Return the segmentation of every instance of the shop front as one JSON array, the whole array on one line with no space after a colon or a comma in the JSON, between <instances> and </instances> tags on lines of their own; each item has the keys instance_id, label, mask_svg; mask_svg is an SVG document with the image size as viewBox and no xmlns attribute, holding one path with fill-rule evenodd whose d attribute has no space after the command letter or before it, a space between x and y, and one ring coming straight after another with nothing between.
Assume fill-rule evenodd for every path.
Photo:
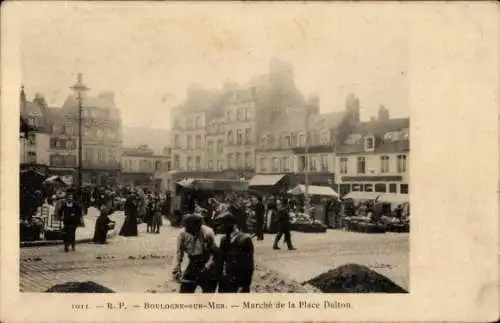
<instances>
[{"instance_id":1,"label":"shop front","mask_svg":"<svg viewBox=\"0 0 500 323\"><path fill-rule=\"evenodd\" d=\"M403 176L342 176L338 186L339 193L343 196L351 192L367 192L382 193L405 194L409 194L409 184L404 180Z\"/></svg>"}]
</instances>

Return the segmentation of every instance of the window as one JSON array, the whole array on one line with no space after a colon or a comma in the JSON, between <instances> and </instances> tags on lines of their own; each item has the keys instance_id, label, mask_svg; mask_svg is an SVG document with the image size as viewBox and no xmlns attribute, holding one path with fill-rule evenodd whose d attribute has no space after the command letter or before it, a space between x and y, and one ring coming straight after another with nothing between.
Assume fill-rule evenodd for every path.
<instances>
[{"instance_id":1,"label":"window","mask_svg":"<svg viewBox=\"0 0 500 323\"><path fill-rule=\"evenodd\" d=\"M327 130L323 130L322 132L321 130L320 140L320 144L323 145L327 145L329 143L330 139L329 131Z\"/></svg>"},{"instance_id":2,"label":"window","mask_svg":"<svg viewBox=\"0 0 500 323\"><path fill-rule=\"evenodd\" d=\"M341 157L340 160L340 173L343 174L347 174L348 170L348 158L346 157Z\"/></svg>"},{"instance_id":3,"label":"window","mask_svg":"<svg viewBox=\"0 0 500 323\"><path fill-rule=\"evenodd\" d=\"M271 135L266 136L269 138L267 138L268 140L268 144L271 149L272 145L273 147L274 137Z\"/></svg>"},{"instance_id":4,"label":"window","mask_svg":"<svg viewBox=\"0 0 500 323\"><path fill-rule=\"evenodd\" d=\"M304 147L306 143L306 138L305 134L300 134L299 137L299 145L300 147Z\"/></svg>"},{"instance_id":5,"label":"window","mask_svg":"<svg viewBox=\"0 0 500 323\"><path fill-rule=\"evenodd\" d=\"M409 140L409 131L407 130L403 131L402 134L403 140Z\"/></svg>"},{"instance_id":6,"label":"window","mask_svg":"<svg viewBox=\"0 0 500 323\"><path fill-rule=\"evenodd\" d=\"M352 187L352 191L362 191L362 185L358 184L353 184Z\"/></svg>"},{"instance_id":7,"label":"window","mask_svg":"<svg viewBox=\"0 0 500 323\"><path fill-rule=\"evenodd\" d=\"M192 162L193 164L192 158L193 157L189 156L187 158L187 170L190 171L191 171L193 167Z\"/></svg>"},{"instance_id":8,"label":"window","mask_svg":"<svg viewBox=\"0 0 500 323\"><path fill-rule=\"evenodd\" d=\"M245 167L247 168L251 168L253 163L252 162L252 158L251 158L252 156L250 152L246 152L245 155Z\"/></svg>"},{"instance_id":9,"label":"window","mask_svg":"<svg viewBox=\"0 0 500 323\"><path fill-rule=\"evenodd\" d=\"M380 157L381 163L381 173L388 173L389 171L389 156L385 155Z\"/></svg>"},{"instance_id":10,"label":"window","mask_svg":"<svg viewBox=\"0 0 500 323\"><path fill-rule=\"evenodd\" d=\"M406 164L406 155L398 155L397 160L398 158L398 172L401 173L406 172L407 165Z\"/></svg>"},{"instance_id":11,"label":"window","mask_svg":"<svg viewBox=\"0 0 500 323\"><path fill-rule=\"evenodd\" d=\"M328 156L326 155L322 155L320 156L321 162L321 171L328 171Z\"/></svg>"},{"instance_id":12,"label":"window","mask_svg":"<svg viewBox=\"0 0 500 323\"><path fill-rule=\"evenodd\" d=\"M320 162L318 158L316 157L310 156L310 169L311 171L315 171L319 170L320 166L319 164Z\"/></svg>"},{"instance_id":13,"label":"window","mask_svg":"<svg viewBox=\"0 0 500 323\"><path fill-rule=\"evenodd\" d=\"M238 153L236 153L236 166L238 169L242 167L242 162L241 155L238 151Z\"/></svg>"},{"instance_id":14,"label":"window","mask_svg":"<svg viewBox=\"0 0 500 323\"><path fill-rule=\"evenodd\" d=\"M386 184L382 184L378 183L380 184L375 184L375 192L382 193L386 193Z\"/></svg>"},{"instance_id":15,"label":"window","mask_svg":"<svg viewBox=\"0 0 500 323\"><path fill-rule=\"evenodd\" d=\"M265 172L267 169L267 159L263 157L260 157L259 160L259 166L260 172Z\"/></svg>"},{"instance_id":16,"label":"window","mask_svg":"<svg viewBox=\"0 0 500 323\"><path fill-rule=\"evenodd\" d=\"M373 184L365 184L364 187L364 191L367 192L373 192Z\"/></svg>"},{"instance_id":17,"label":"window","mask_svg":"<svg viewBox=\"0 0 500 323\"><path fill-rule=\"evenodd\" d=\"M232 145L233 143L233 134L232 130L229 130L227 134L227 141L229 145Z\"/></svg>"},{"instance_id":18,"label":"window","mask_svg":"<svg viewBox=\"0 0 500 323\"><path fill-rule=\"evenodd\" d=\"M208 140L210 141L207 141L207 150L211 152L213 151L214 145L213 141L212 140Z\"/></svg>"},{"instance_id":19,"label":"window","mask_svg":"<svg viewBox=\"0 0 500 323\"><path fill-rule=\"evenodd\" d=\"M279 172L280 170L280 162L279 158L273 158L273 165L272 170L275 172Z\"/></svg>"},{"instance_id":20,"label":"window","mask_svg":"<svg viewBox=\"0 0 500 323\"><path fill-rule=\"evenodd\" d=\"M369 135L370 136L365 137L365 151L372 151L374 150L375 142L375 138L373 136Z\"/></svg>"},{"instance_id":21,"label":"window","mask_svg":"<svg viewBox=\"0 0 500 323\"><path fill-rule=\"evenodd\" d=\"M299 159L299 171L301 172L305 171L306 167L306 157L304 156L300 156Z\"/></svg>"},{"instance_id":22,"label":"window","mask_svg":"<svg viewBox=\"0 0 500 323\"><path fill-rule=\"evenodd\" d=\"M218 153L222 153L223 151L223 141L224 140L221 139L217 140L217 151Z\"/></svg>"},{"instance_id":23,"label":"window","mask_svg":"<svg viewBox=\"0 0 500 323\"><path fill-rule=\"evenodd\" d=\"M210 160L208 162L208 169L211 170L213 169L213 162L214 161Z\"/></svg>"},{"instance_id":24,"label":"window","mask_svg":"<svg viewBox=\"0 0 500 323\"><path fill-rule=\"evenodd\" d=\"M200 117L196 117L195 122L195 126L196 128L200 128L201 126L201 119Z\"/></svg>"},{"instance_id":25,"label":"window","mask_svg":"<svg viewBox=\"0 0 500 323\"><path fill-rule=\"evenodd\" d=\"M218 170L222 170L224 169L223 164L224 163L220 160L217 161L217 166Z\"/></svg>"},{"instance_id":26,"label":"window","mask_svg":"<svg viewBox=\"0 0 500 323\"><path fill-rule=\"evenodd\" d=\"M187 137L187 149L189 150L193 148L192 138L189 134Z\"/></svg>"},{"instance_id":27,"label":"window","mask_svg":"<svg viewBox=\"0 0 500 323\"><path fill-rule=\"evenodd\" d=\"M232 121L233 117L233 114L231 109L229 110L228 110L226 114L226 118L228 122Z\"/></svg>"},{"instance_id":28,"label":"window","mask_svg":"<svg viewBox=\"0 0 500 323\"><path fill-rule=\"evenodd\" d=\"M32 151L28 151L28 155L27 153L28 158L27 162L30 163L36 163L36 152Z\"/></svg>"},{"instance_id":29,"label":"window","mask_svg":"<svg viewBox=\"0 0 500 323\"><path fill-rule=\"evenodd\" d=\"M65 165L70 166L75 166L77 165L76 156L74 155L69 155L65 156Z\"/></svg>"},{"instance_id":30,"label":"window","mask_svg":"<svg viewBox=\"0 0 500 323\"><path fill-rule=\"evenodd\" d=\"M289 162L289 161L288 157L282 157L282 161L283 171L287 172L290 171Z\"/></svg>"},{"instance_id":31,"label":"window","mask_svg":"<svg viewBox=\"0 0 500 323\"><path fill-rule=\"evenodd\" d=\"M295 157L289 157L289 166L291 171L295 171L294 158Z\"/></svg>"},{"instance_id":32,"label":"window","mask_svg":"<svg viewBox=\"0 0 500 323\"><path fill-rule=\"evenodd\" d=\"M281 142L281 136L278 134L276 134L273 143L274 141L274 147L276 148L280 148Z\"/></svg>"},{"instance_id":33,"label":"window","mask_svg":"<svg viewBox=\"0 0 500 323\"><path fill-rule=\"evenodd\" d=\"M197 170L200 170L201 168L201 156L196 156L195 166Z\"/></svg>"},{"instance_id":34,"label":"window","mask_svg":"<svg viewBox=\"0 0 500 323\"><path fill-rule=\"evenodd\" d=\"M36 121L34 117L29 117L28 120L28 125L34 127L36 126Z\"/></svg>"},{"instance_id":35,"label":"window","mask_svg":"<svg viewBox=\"0 0 500 323\"><path fill-rule=\"evenodd\" d=\"M408 184L400 184L400 193L403 194L407 194L409 193L409 189Z\"/></svg>"},{"instance_id":36,"label":"window","mask_svg":"<svg viewBox=\"0 0 500 323\"><path fill-rule=\"evenodd\" d=\"M202 140L201 135L196 135L195 140L196 148L198 149L202 148Z\"/></svg>"},{"instance_id":37,"label":"window","mask_svg":"<svg viewBox=\"0 0 500 323\"><path fill-rule=\"evenodd\" d=\"M193 127L193 121L190 117L189 119L188 117L187 122L186 128L188 129L192 129Z\"/></svg>"},{"instance_id":38,"label":"window","mask_svg":"<svg viewBox=\"0 0 500 323\"><path fill-rule=\"evenodd\" d=\"M285 136L283 139L283 148L290 148L291 146L291 140L290 136Z\"/></svg>"},{"instance_id":39,"label":"window","mask_svg":"<svg viewBox=\"0 0 500 323\"><path fill-rule=\"evenodd\" d=\"M362 136L359 134L349 134L345 141L345 144L351 145L355 144L359 144Z\"/></svg>"},{"instance_id":40,"label":"window","mask_svg":"<svg viewBox=\"0 0 500 323\"><path fill-rule=\"evenodd\" d=\"M360 174L364 174L366 170L366 161L365 157L358 157L357 160L357 173Z\"/></svg>"},{"instance_id":41,"label":"window","mask_svg":"<svg viewBox=\"0 0 500 323\"><path fill-rule=\"evenodd\" d=\"M180 159L179 155L174 155L174 169L180 169Z\"/></svg>"},{"instance_id":42,"label":"window","mask_svg":"<svg viewBox=\"0 0 500 323\"><path fill-rule=\"evenodd\" d=\"M243 143L243 131L242 129L238 129L237 132L237 143L238 145L242 145Z\"/></svg>"},{"instance_id":43,"label":"window","mask_svg":"<svg viewBox=\"0 0 500 323\"><path fill-rule=\"evenodd\" d=\"M389 192L392 193L397 193L397 184L389 184Z\"/></svg>"},{"instance_id":44,"label":"window","mask_svg":"<svg viewBox=\"0 0 500 323\"><path fill-rule=\"evenodd\" d=\"M102 130L101 129L97 129L97 138L98 140L102 140L104 138L104 134Z\"/></svg>"},{"instance_id":45,"label":"window","mask_svg":"<svg viewBox=\"0 0 500 323\"><path fill-rule=\"evenodd\" d=\"M71 150L76 149L76 145L74 140L68 139L70 140L66 140L65 147L67 150Z\"/></svg>"},{"instance_id":46,"label":"window","mask_svg":"<svg viewBox=\"0 0 500 323\"><path fill-rule=\"evenodd\" d=\"M161 167L161 165L160 161L155 161L155 171L160 171Z\"/></svg>"},{"instance_id":47,"label":"window","mask_svg":"<svg viewBox=\"0 0 500 323\"><path fill-rule=\"evenodd\" d=\"M234 161L233 158L233 154L228 154L227 157L228 168L234 168L234 163L233 165Z\"/></svg>"},{"instance_id":48,"label":"window","mask_svg":"<svg viewBox=\"0 0 500 323\"><path fill-rule=\"evenodd\" d=\"M251 142L251 128L246 128L245 131L245 142L246 144L250 144Z\"/></svg>"},{"instance_id":49,"label":"window","mask_svg":"<svg viewBox=\"0 0 500 323\"><path fill-rule=\"evenodd\" d=\"M28 145L34 146L35 144L36 146L36 134L32 133L29 133L27 139Z\"/></svg>"}]
</instances>

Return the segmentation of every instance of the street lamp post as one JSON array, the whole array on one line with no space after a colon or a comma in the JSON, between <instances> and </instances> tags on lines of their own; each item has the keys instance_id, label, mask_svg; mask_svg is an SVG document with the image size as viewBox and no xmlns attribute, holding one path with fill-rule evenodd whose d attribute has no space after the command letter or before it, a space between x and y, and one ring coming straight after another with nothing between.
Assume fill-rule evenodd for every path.
<instances>
[{"instance_id":1,"label":"street lamp post","mask_svg":"<svg viewBox=\"0 0 500 323\"><path fill-rule=\"evenodd\" d=\"M82 74L78 73L77 77L77 81L74 85L70 87L74 92L76 96L78 103L78 153L77 176L77 195L79 199L81 199L82 185L82 171L83 167L82 163L83 139L82 131L83 117L83 106L82 108L83 94L90 89L83 84L82 78Z\"/></svg>"},{"instance_id":2,"label":"street lamp post","mask_svg":"<svg viewBox=\"0 0 500 323\"><path fill-rule=\"evenodd\" d=\"M309 121L311 112L309 108L309 106L306 107L305 128L305 166L306 164L305 171L305 193L304 195L305 199L304 204L305 213L310 216L310 208L309 185L309 169L310 165L309 146Z\"/></svg>"}]
</instances>

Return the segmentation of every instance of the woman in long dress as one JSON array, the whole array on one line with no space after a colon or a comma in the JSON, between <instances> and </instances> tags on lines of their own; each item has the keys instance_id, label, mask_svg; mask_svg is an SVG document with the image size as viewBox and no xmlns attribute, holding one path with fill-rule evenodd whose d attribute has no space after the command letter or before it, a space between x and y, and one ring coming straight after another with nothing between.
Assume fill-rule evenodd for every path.
<instances>
[{"instance_id":1,"label":"woman in long dress","mask_svg":"<svg viewBox=\"0 0 500 323\"><path fill-rule=\"evenodd\" d=\"M110 208L108 203L108 205L103 205L100 210L100 215L96 221L94 234L93 239L94 244L106 244L107 232L113 227L115 222L108 218L111 213L112 213L112 209Z\"/></svg>"},{"instance_id":2,"label":"woman in long dress","mask_svg":"<svg viewBox=\"0 0 500 323\"><path fill-rule=\"evenodd\" d=\"M137 206L135 202L135 198L131 194L127 199L124 206L125 212L125 219L119 234L122 236L138 236L138 232L137 225L138 227L137 218Z\"/></svg>"}]
</instances>

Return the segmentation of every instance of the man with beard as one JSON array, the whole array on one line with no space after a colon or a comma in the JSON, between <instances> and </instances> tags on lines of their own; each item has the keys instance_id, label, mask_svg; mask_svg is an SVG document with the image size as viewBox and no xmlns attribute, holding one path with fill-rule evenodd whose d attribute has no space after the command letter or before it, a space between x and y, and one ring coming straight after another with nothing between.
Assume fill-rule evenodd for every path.
<instances>
[{"instance_id":1,"label":"man with beard","mask_svg":"<svg viewBox=\"0 0 500 323\"><path fill-rule=\"evenodd\" d=\"M221 254L221 263L220 267L224 270L221 281L219 285L219 292L226 293L249 293L254 269L254 248L251 236L238 230L237 219L231 213L227 212L218 217L218 222L221 226L221 230L224 235L222 238L220 246Z\"/></svg>"},{"instance_id":2,"label":"man with beard","mask_svg":"<svg viewBox=\"0 0 500 323\"><path fill-rule=\"evenodd\" d=\"M184 227L179 233L177 240L177 254L176 265L173 271L173 276L181 281L180 293L194 293L199 285L204 293L214 293L217 287L220 269L218 271L216 260L219 254L215 241L215 235L213 230L207 226L203 225L203 219L201 215L195 214L187 214L184 220ZM181 275L181 265L185 254L187 254L189 262L185 271Z\"/></svg>"},{"instance_id":3,"label":"man with beard","mask_svg":"<svg viewBox=\"0 0 500 323\"><path fill-rule=\"evenodd\" d=\"M278 244L282 236L284 236L285 242L289 250L295 250L291 240L290 220L289 211L283 204L282 200L277 200L276 204L277 208L277 216L278 232L275 238L273 249L280 249Z\"/></svg>"},{"instance_id":4,"label":"man with beard","mask_svg":"<svg viewBox=\"0 0 500 323\"><path fill-rule=\"evenodd\" d=\"M81 206L74 202L73 195L73 191L68 191L66 195L66 201L59 210L60 218L62 219L64 227L63 228L65 252L69 252L69 246L71 245L73 251L75 251L76 229L80 225L81 221L82 214L82 210Z\"/></svg>"}]
</instances>

